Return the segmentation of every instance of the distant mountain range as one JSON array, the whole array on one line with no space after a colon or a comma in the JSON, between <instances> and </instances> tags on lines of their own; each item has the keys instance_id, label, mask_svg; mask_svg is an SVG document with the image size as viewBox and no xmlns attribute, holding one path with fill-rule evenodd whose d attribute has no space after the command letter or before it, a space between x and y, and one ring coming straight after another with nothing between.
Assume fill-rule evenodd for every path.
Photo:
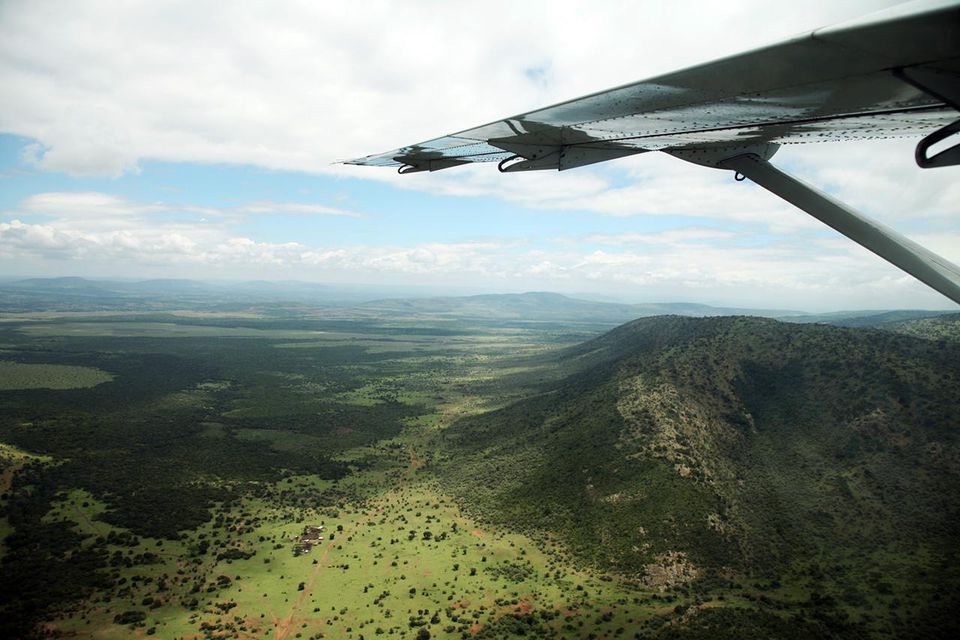
<instances>
[{"instance_id":1,"label":"distant mountain range","mask_svg":"<svg viewBox=\"0 0 960 640\"><path fill-rule=\"evenodd\" d=\"M771 317L802 314L795 311L725 308L692 303L659 303L631 304L591 301L573 298L561 294L546 292L529 292L518 294L493 294L458 297L442 297L411 299L390 299L368 302L359 307L385 313L399 313L471 319L488 319L538 321L574 321L618 324L638 318L658 315L709 316L734 315L753 315Z\"/></svg>"},{"instance_id":2,"label":"distant mountain range","mask_svg":"<svg viewBox=\"0 0 960 640\"><path fill-rule=\"evenodd\" d=\"M388 291L381 287L354 287L290 281L253 281L233 283L214 283L185 279L158 279L138 281L94 280L77 277L37 278L0 282L0 311L24 311L35 310L46 303L50 310L156 310L192 307L217 308L273 302L288 302L324 306L339 306L360 303L388 295ZM411 295L411 290L401 291L397 295Z\"/></svg>"},{"instance_id":3,"label":"distant mountain range","mask_svg":"<svg viewBox=\"0 0 960 640\"><path fill-rule=\"evenodd\" d=\"M86 293L93 295L116 296L136 296L166 294L182 295L200 292L239 293L267 293L276 298L291 294L320 296L343 289L334 286L321 284L289 281L252 281L233 283L212 283L188 279L154 279L135 281L109 280L92 280L79 277L59 277L57 278L35 278L2 282L0 288L9 290L30 291L52 291ZM383 293L378 288L376 293Z\"/></svg>"},{"instance_id":4,"label":"distant mountain range","mask_svg":"<svg viewBox=\"0 0 960 640\"><path fill-rule=\"evenodd\" d=\"M613 326L639 318L661 315L700 317L741 315L765 317L800 323L823 323L847 326L870 326L920 318L931 318L951 313L946 311L916 310L880 311L846 311L818 314L790 310L719 307L693 303L650 303L632 304L586 300L549 292L423 297L408 289L389 289L384 287L333 285L292 281L253 281L234 283L210 283L185 279L161 279L138 281L91 280L77 277L60 277L0 282L0 311L12 312L38 310L134 310L159 311L180 308L236 308L241 306L269 303L287 303L352 310L361 315L418 317L424 319L532 323L576 323Z\"/></svg>"}]
</instances>

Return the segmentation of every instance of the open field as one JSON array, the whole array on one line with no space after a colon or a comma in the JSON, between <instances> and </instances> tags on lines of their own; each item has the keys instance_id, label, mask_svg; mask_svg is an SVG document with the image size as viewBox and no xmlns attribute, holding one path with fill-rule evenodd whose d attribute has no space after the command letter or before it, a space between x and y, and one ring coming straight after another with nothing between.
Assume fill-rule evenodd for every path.
<instances>
[{"instance_id":1,"label":"open field","mask_svg":"<svg viewBox=\"0 0 960 640\"><path fill-rule=\"evenodd\" d=\"M271 338L275 337L296 338L306 338L315 337L324 333L323 331L305 331L205 326L160 322L91 322L78 323L63 322L55 324L32 324L22 327L22 331L28 335L50 337L70 336L83 337L256 337Z\"/></svg>"},{"instance_id":2,"label":"open field","mask_svg":"<svg viewBox=\"0 0 960 640\"><path fill-rule=\"evenodd\" d=\"M112 380L113 376L106 372L95 368L64 365L44 364L29 364L0 360L0 390L43 389L71 389L92 387Z\"/></svg>"},{"instance_id":3,"label":"open field","mask_svg":"<svg viewBox=\"0 0 960 640\"><path fill-rule=\"evenodd\" d=\"M407 635L423 626L439 637L458 637L464 632L493 634L517 614L546 612L551 626L559 630L566 624L600 630L624 624L630 608L617 605L623 594L620 586L583 571L558 570L565 560L562 551L554 547L543 550L522 536L490 530L463 516L454 504L423 481L400 478L415 469L411 461L393 487L374 498L335 507L283 509L259 499L243 500L232 509L215 512L225 525L203 526L185 541L174 543L142 539L136 546L111 546L111 551L133 559L150 553L149 563L120 568L118 582L128 585L111 593L110 600L84 614L50 623L62 631L96 637L127 637L128 627L113 624L114 611L136 611L147 614L142 623L163 637L189 635L200 629L220 630L231 636L291 638L300 633L307 637L357 637L361 634ZM104 508L76 491L56 504L48 517L55 521L64 516L75 521L77 530L99 536L123 534L94 519ZM324 539L309 552L294 556L292 541L312 523L326 527ZM290 483L294 491L322 491L321 486L297 478ZM195 554L204 540L212 540L213 552ZM177 584L190 588L187 596L177 596ZM613 613L597 624L595 618Z\"/></svg>"},{"instance_id":4,"label":"open field","mask_svg":"<svg viewBox=\"0 0 960 640\"><path fill-rule=\"evenodd\" d=\"M132 628L161 638L213 634L217 628L247 637L356 637L383 633L403 637L422 627L441 637L494 625L505 612L555 603L574 607L577 593L564 600L544 552L520 535L488 530L468 520L425 470L422 443L454 418L521 397L542 380L557 376L512 362L573 344L557 331L462 329L390 323L380 329L278 328L277 323L242 317L243 326L208 325L212 315L183 313L173 322L143 322L137 317L8 317L0 340L9 355L25 361L16 370L71 373L110 371L114 385L57 396L36 390L6 397L2 436L60 463L53 470L32 466L18 475L24 483L6 494L18 515L2 522L22 562L4 567L7 578L29 573L36 578L25 597L46 612L25 627L43 619L47 632L96 637L128 637ZM63 576L63 561L31 555L31 538L53 535L69 555L85 554L93 574ZM327 526L324 544L295 558L291 539L313 521ZM65 585L62 591L43 585L56 574ZM504 373L524 382L499 388ZM142 441L174 437L143 451ZM506 578L516 564L522 581ZM40 483L42 491L20 489Z\"/></svg>"}]
</instances>

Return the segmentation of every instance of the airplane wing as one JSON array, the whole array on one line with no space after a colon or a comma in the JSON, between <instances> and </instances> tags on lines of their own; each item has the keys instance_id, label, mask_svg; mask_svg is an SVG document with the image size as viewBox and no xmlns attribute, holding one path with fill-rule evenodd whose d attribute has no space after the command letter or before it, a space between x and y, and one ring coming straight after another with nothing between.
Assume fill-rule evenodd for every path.
<instances>
[{"instance_id":1,"label":"airplane wing","mask_svg":"<svg viewBox=\"0 0 960 640\"><path fill-rule=\"evenodd\" d=\"M781 144L914 136L924 136L915 154L921 168L960 164L960 143L942 148L960 134L960 11L959 0L940 0L908 3L843 24L823 28L771 46L639 82L632 83L409 146L351 160L346 164L397 167L400 173L434 171L474 162L497 162L501 172L553 169L564 170L645 152L662 151L691 162L736 171L791 202L960 303L960 268L778 170L767 162ZM842 207L843 213L824 204L825 198ZM761 165L743 161L747 157L760 161ZM919 254L922 269L913 264Z\"/></svg>"}]
</instances>

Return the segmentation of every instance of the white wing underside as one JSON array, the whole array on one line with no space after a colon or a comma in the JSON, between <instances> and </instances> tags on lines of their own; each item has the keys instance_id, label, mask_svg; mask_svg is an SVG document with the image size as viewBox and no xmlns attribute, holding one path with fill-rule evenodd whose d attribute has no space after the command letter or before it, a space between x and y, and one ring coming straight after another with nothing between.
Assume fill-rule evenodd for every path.
<instances>
[{"instance_id":1,"label":"white wing underside","mask_svg":"<svg viewBox=\"0 0 960 640\"><path fill-rule=\"evenodd\" d=\"M498 162L517 156L529 161L524 168L561 170L648 151L755 147L759 145L926 135L956 119L958 113L943 101L896 76L900 70L915 68L953 75L960 74L960 6L955 2L928 2L884 12L850 23L822 29L772 46L640 82L633 83L394 150L347 161L357 165L407 167L411 170L437 170L473 162Z\"/></svg>"}]
</instances>

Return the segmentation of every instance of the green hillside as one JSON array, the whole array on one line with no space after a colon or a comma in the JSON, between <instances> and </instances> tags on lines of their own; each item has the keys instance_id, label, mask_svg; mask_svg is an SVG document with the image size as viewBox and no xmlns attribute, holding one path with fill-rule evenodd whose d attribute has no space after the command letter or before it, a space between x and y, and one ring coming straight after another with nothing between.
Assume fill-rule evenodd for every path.
<instances>
[{"instance_id":1,"label":"green hillside","mask_svg":"<svg viewBox=\"0 0 960 640\"><path fill-rule=\"evenodd\" d=\"M583 563L612 569L645 585L710 591L742 580L771 589L801 589L840 616L847 607L875 610L880 630L905 623L917 635L942 633L960 596L955 558L960 538L960 346L874 330L791 324L746 317L705 318L660 317L637 320L559 355L557 365L581 370L538 396L494 412L462 420L445 432L445 454L438 471L474 514L493 522L514 526L535 537L559 536Z\"/></svg>"},{"instance_id":2,"label":"green hillside","mask_svg":"<svg viewBox=\"0 0 960 640\"><path fill-rule=\"evenodd\" d=\"M912 336L936 340L949 340L955 342L960 342L960 314L943 315L943 316L893 321L879 326L881 328Z\"/></svg>"}]
</instances>

